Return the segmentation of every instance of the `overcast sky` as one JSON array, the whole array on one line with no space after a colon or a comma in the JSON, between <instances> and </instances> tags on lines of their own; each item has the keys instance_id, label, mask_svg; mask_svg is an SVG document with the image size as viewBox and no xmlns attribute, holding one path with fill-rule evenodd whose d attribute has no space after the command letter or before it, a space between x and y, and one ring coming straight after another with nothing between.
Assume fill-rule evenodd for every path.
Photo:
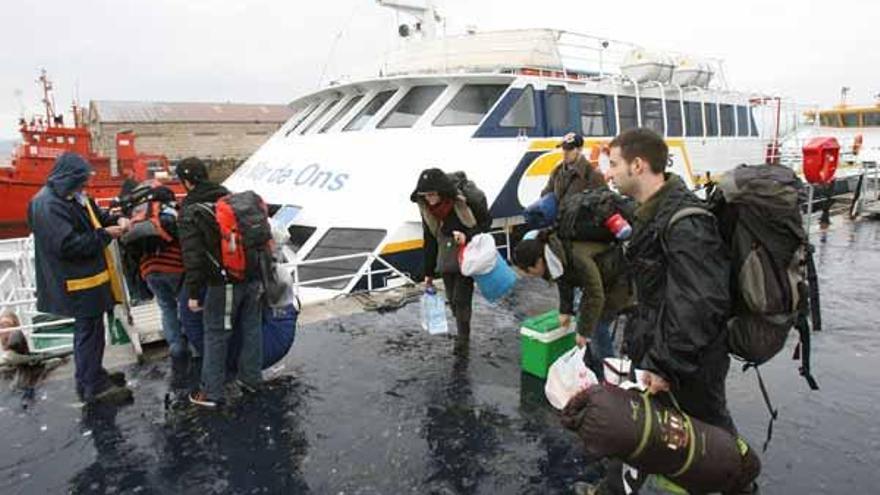
<instances>
[{"instance_id":1,"label":"overcast sky","mask_svg":"<svg viewBox=\"0 0 880 495\"><path fill-rule=\"evenodd\" d=\"M317 87L326 68L324 81L378 66L383 53L396 45L397 14L368 0L238 0L231 2L220 0L5 0L0 7L0 138L16 137L16 121L23 104L28 113L38 110L39 92L34 80L43 66L55 82L57 105L67 110L77 90L81 102L97 99L260 102L283 103ZM699 0L589 2L570 0L437 0L451 34L470 24L481 30L532 27L552 27L634 42L647 47L695 53L725 58L728 79L733 88L783 94L805 103L832 104L838 102L840 86L851 86L851 101L872 102L880 89L880 3L855 0L818 1L742 0L721 3Z\"/></svg>"}]
</instances>

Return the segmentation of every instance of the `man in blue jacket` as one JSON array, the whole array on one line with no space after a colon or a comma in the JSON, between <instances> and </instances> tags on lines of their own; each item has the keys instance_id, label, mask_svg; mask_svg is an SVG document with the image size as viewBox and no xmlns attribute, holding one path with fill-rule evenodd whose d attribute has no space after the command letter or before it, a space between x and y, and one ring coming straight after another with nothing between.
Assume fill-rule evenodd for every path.
<instances>
[{"instance_id":1,"label":"man in blue jacket","mask_svg":"<svg viewBox=\"0 0 880 495\"><path fill-rule=\"evenodd\" d=\"M84 158L74 153L65 153L58 158L45 186L30 201L28 209L28 224L34 235L37 295L37 309L42 312L75 318L74 350L77 393L87 403L99 402L118 403L128 401L132 396L121 373L110 374L102 366L105 343L104 315L122 298L121 286L107 249L112 240L122 235L128 222L124 219L116 220L105 213L83 192L92 173L92 168Z\"/></svg>"}]
</instances>

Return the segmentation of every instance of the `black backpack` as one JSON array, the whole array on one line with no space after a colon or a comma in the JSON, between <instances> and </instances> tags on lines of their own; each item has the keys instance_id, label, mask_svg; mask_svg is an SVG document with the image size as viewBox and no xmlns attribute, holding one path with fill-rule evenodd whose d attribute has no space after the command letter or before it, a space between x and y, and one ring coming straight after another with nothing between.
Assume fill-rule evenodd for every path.
<instances>
[{"instance_id":1,"label":"black backpack","mask_svg":"<svg viewBox=\"0 0 880 495\"><path fill-rule=\"evenodd\" d=\"M616 242L615 236L605 225L605 221L615 213L619 213L631 223L634 209L634 203L606 187L601 187L567 195L559 206L558 223L556 229L557 234L562 240L573 241Z\"/></svg>"},{"instance_id":2,"label":"black backpack","mask_svg":"<svg viewBox=\"0 0 880 495\"><path fill-rule=\"evenodd\" d=\"M744 362L744 369L755 368L771 359L782 350L791 330L797 328L800 339L794 358L801 359L800 373L813 391L819 388L810 371L810 326L807 318L811 311L818 317L818 287L814 276L815 268L812 262L812 248L806 237L801 210L802 183L791 169L777 165L741 166L723 176L709 196L707 208L684 207L670 218L667 229L681 219L691 215L715 215L722 237L729 248L731 257L730 283L733 307L727 326L729 352ZM772 421L778 415L771 405L759 371L759 384L772 418L767 441L772 433ZM819 320L813 317L814 328L818 328Z\"/></svg>"},{"instance_id":3,"label":"black backpack","mask_svg":"<svg viewBox=\"0 0 880 495\"><path fill-rule=\"evenodd\" d=\"M480 231L485 232L489 231L493 220L489 212L488 203L485 193L471 180L467 178L466 174L462 171L446 174L458 190L465 198L467 204L473 213Z\"/></svg>"}]
</instances>

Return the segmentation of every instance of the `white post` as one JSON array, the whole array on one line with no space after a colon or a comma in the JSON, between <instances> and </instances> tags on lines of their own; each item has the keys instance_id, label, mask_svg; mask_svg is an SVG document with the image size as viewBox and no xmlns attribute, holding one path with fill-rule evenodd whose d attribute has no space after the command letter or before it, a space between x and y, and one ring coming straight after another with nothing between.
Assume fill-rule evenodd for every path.
<instances>
[{"instance_id":1,"label":"white post","mask_svg":"<svg viewBox=\"0 0 880 495\"><path fill-rule=\"evenodd\" d=\"M814 190L814 186L811 184L807 184L808 192L808 198L805 230L807 242L809 243L811 228L813 208Z\"/></svg>"}]
</instances>

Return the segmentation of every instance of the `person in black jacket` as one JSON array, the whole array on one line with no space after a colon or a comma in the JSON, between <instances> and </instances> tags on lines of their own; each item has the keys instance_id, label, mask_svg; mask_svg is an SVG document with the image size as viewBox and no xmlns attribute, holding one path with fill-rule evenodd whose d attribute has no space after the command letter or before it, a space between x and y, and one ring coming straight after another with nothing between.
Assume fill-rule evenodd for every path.
<instances>
[{"instance_id":1,"label":"person in black jacket","mask_svg":"<svg viewBox=\"0 0 880 495\"><path fill-rule=\"evenodd\" d=\"M636 368L645 370L643 382L650 394L670 392L685 412L705 422L737 434L726 403L725 379L730 365L726 343L726 323L731 307L729 283L730 258L712 215L688 215L676 220L672 218L684 208L702 206L700 201L677 175L666 173L668 149L662 137L649 129L639 128L623 132L610 143L610 179L620 192L635 199L639 205L635 213L634 233L627 250L627 257L636 292L637 307L628 319L625 332L624 349ZM597 489L585 493L614 493L610 475Z\"/></svg>"},{"instance_id":2,"label":"person in black jacket","mask_svg":"<svg viewBox=\"0 0 880 495\"><path fill-rule=\"evenodd\" d=\"M423 170L410 199L419 206L423 224L425 284L431 286L438 273L442 276L446 293L456 321L458 337L457 345L461 348L467 345L469 337L474 283L473 278L462 276L457 259L459 250L475 235L489 230L491 221L485 196L473 186L473 197L467 198L465 194L448 175L438 168ZM466 177L461 177L461 183L468 184Z\"/></svg>"},{"instance_id":3,"label":"person in black jacket","mask_svg":"<svg viewBox=\"0 0 880 495\"><path fill-rule=\"evenodd\" d=\"M127 220L115 218L99 208L83 191L93 171L91 165L81 156L75 153L64 153L57 159L44 187L32 198L28 206L28 224L34 235L37 311L74 318L74 358L76 366L76 392L86 403L97 402L121 403L130 400L132 393L126 386L123 373L108 373L102 366L105 343L104 314L112 310L115 303L122 301L121 283L107 248L114 238L121 237L127 226Z\"/></svg>"},{"instance_id":4,"label":"person in black jacket","mask_svg":"<svg viewBox=\"0 0 880 495\"><path fill-rule=\"evenodd\" d=\"M645 129L635 129L622 134L612 141L610 148L610 175L621 193L631 196L638 202L634 232L627 254L632 267L638 303L637 313L630 319L626 334L627 351L637 367L646 370L646 384L650 392L671 391L685 411L706 422L735 432L734 426L726 405L725 380L730 364L726 344L726 322L730 314L731 302L729 287L730 259L714 218L709 215L689 215L669 224L674 214L687 207L700 207L701 203L678 176L664 173L668 154L665 142L655 132Z\"/></svg>"},{"instance_id":5,"label":"person in black jacket","mask_svg":"<svg viewBox=\"0 0 880 495\"><path fill-rule=\"evenodd\" d=\"M182 205L178 229L185 273L184 284L190 311L196 312L203 311L204 335L201 388L190 394L190 401L197 406L213 408L225 402L224 391L228 345L233 330L225 326L227 280L223 269L220 248L220 234L213 208L216 201L230 193L226 188L208 180L207 168L201 160L193 157L182 160L176 167L177 174L188 193ZM262 284L258 278L250 277L245 281L232 284L232 324L240 328L242 339L236 386L245 392L254 392L261 379L262 356L261 311L260 302Z\"/></svg>"}]
</instances>

